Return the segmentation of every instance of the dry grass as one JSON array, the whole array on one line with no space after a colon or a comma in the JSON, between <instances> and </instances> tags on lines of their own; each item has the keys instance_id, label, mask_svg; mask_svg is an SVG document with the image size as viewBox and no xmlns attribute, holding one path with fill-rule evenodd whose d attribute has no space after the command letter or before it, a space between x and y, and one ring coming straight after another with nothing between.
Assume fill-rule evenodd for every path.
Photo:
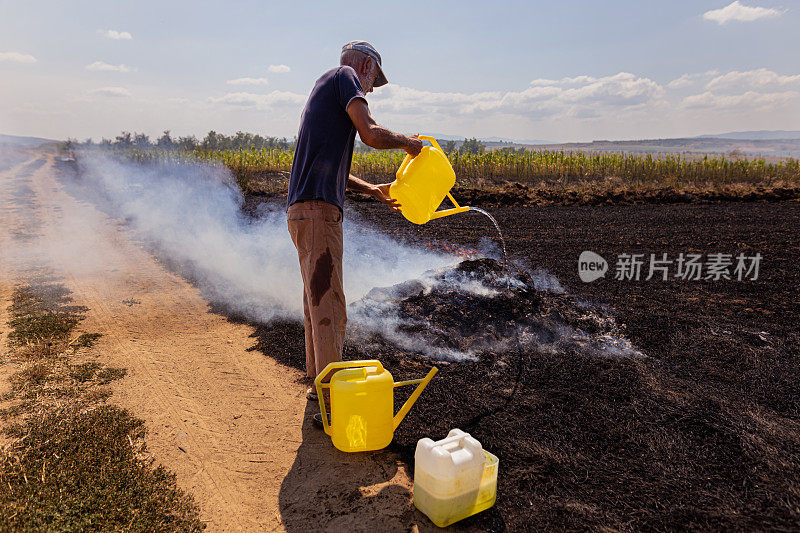
<instances>
[{"instance_id":1,"label":"dry grass","mask_svg":"<svg viewBox=\"0 0 800 533\"><path fill-rule=\"evenodd\" d=\"M52 280L40 278L31 284L16 289L12 298L9 342L13 360L20 368L11 378L11 389L3 398L8 405L0 413L5 422L3 433L12 440L0 454L0 530L17 531L201 531L204 527L198 517L198 509L192 498L177 488L174 475L147 457L144 442L145 429L142 421L121 408L103 403L112 393L105 385L126 375L124 369L108 367L92 359L90 349L101 335L94 333L83 333L71 339L87 308L72 305L68 289Z\"/></svg>"}]
</instances>

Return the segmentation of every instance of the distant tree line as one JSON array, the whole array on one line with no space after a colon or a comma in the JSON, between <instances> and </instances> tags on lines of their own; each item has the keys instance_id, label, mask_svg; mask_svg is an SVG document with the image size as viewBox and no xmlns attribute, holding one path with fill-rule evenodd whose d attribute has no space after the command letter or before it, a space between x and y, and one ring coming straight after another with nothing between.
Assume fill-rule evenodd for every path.
<instances>
[{"instance_id":1,"label":"distant tree line","mask_svg":"<svg viewBox=\"0 0 800 533\"><path fill-rule=\"evenodd\" d=\"M454 141L447 141L442 143L442 148L449 156L453 151L463 154L482 154L486 152L486 145L476 138L466 139L460 142ZM518 154L523 155L526 151L526 147L516 147L512 146L505 146L501 148L494 148L494 151L498 151L501 153Z\"/></svg>"},{"instance_id":2,"label":"distant tree line","mask_svg":"<svg viewBox=\"0 0 800 533\"><path fill-rule=\"evenodd\" d=\"M485 152L486 146L476 138L465 139L459 143L459 142L452 140L447 141L443 143L442 148L449 156L453 151L464 154L481 154Z\"/></svg>"},{"instance_id":3,"label":"distant tree line","mask_svg":"<svg viewBox=\"0 0 800 533\"><path fill-rule=\"evenodd\" d=\"M257 134L247 133L239 131L233 135L225 135L212 130L200 141L194 136L173 137L168 129L159 137L151 140L148 134L124 131L113 139L104 138L97 144L90 138L81 143L71 139L67 142L72 146L95 146L121 148L133 148L144 149L151 148L193 150L197 149L211 151L257 149L277 149L294 150L295 140L268 136L266 137Z\"/></svg>"},{"instance_id":4,"label":"distant tree line","mask_svg":"<svg viewBox=\"0 0 800 533\"><path fill-rule=\"evenodd\" d=\"M68 140L70 146L94 146L122 148L134 148L145 149L150 148L192 150L198 149L208 151L263 149L273 149L294 150L296 141L292 139L265 136L239 131L233 135L224 135L213 130L209 131L203 139L199 140L194 136L172 137L170 130L165 130L161 136L156 139L151 139L148 135L141 133L124 131L113 139L104 138L98 143L93 142L91 138L81 143L73 139ZM476 138L466 139L462 141L442 140L440 144L445 152L449 155L454 152L465 154L483 154L486 150L486 145ZM356 152L370 152L375 150L356 138L355 147ZM515 152L514 147L504 147L499 150L506 152ZM525 148L520 148L518 152L523 153Z\"/></svg>"},{"instance_id":5,"label":"distant tree line","mask_svg":"<svg viewBox=\"0 0 800 533\"><path fill-rule=\"evenodd\" d=\"M465 154L480 154L484 153L486 149L486 145L481 142L476 138L468 139L465 138L463 141L447 140L449 141L442 140L438 142L447 156L454 152ZM375 150L357 139L355 145L355 152L370 152ZM503 148L503 150L513 150L513 148Z\"/></svg>"}]
</instances>

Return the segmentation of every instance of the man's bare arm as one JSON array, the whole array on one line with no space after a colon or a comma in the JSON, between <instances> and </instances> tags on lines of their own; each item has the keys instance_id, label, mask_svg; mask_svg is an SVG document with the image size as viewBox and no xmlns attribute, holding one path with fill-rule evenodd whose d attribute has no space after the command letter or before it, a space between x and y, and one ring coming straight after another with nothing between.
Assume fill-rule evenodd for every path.
<instances>
[{"instance_id":1,"label":"man's bare arm","mask_svg":"<svg viewBox=\"0 0 800 533\"><path fill-rule=\"evenodd\" d=\"M395 211L399 211L400 204L389 196L389 191L390 183L374 185L358 178L350 173L347 182L347 187L354 190L371 195Z\"/></svg>"},{"instance_id":2,"label":"man's bare arm","mask_svg":"<svg viewBox=\"0 0 800 533\"><path fill-rule=\"evenodd\" d=\"M362 98L354 98L348 106L347 111L363 142L371 147L379 149L390 149L401 148L414 157L418 155L423 145L422 141L415 136L407 136L393 132L377 124L371 116L367 103Z\"/></svg>"},{"instance_id":3,"label":"man's bare arm","mask_svg":"<svg viewBox=\"0 0 800 533\"><path fill-rule=\"evenodd\" d=\"M373 194L375 185L365 181L358 178L352 174L349 174L347 182L347 187L354 190L367 194Z\"/></svg>"}]
</instances>

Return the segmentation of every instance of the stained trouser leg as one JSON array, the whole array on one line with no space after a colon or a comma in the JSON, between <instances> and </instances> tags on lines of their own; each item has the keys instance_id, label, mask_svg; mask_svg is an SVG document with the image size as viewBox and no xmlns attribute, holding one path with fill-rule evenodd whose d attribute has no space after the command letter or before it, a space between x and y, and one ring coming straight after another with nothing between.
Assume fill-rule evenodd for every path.
<instances>
[{"instance_id":1,"label":"stained trouser leg","mask_svg":"<svg viewBox=\"0 0 800 533\"><path fill-rule=\"evenodd\" d=\"M309 266L313 249L314 237L314 210L303 204L295 204L289 207L287 214L287 226L292 240L298 252L298 256L303 283L303 304L305 335L306 366L307 376L312 378L316 377L318 370L315 363L313 335L313 323L311 319L311 310L309 300Z\"/></svg>"},{"instance_id":2,"label":"stained trouser leg","mask_svg":"<svg viewBox=\"0 0 800 533\"><path fill-rule=\"evenodd\" d=\"M315 243L310 280L310 289L313 338L317 372L321 372L329 363L341 361L346 327L346 308L342 276L342 259L343 251L342 218L341 211L333 204L324 204L320 214L322 220L315 219L315 228L319 228L319 233L315 234Z\"/></svg>"},{"instance_id":3,"label":"stained trouser leg","mask_svg":"<svg viewBox=\"0 0 800 533\"><path fill-rule=\"evenodd\" d=\"M288 219L289 231L297 248L304 287L304 310L306 341L307 373L308 377L315 377L331 362L341 361L347 318L342 276L343 237L341 211L334 205L319 201L315 201L289 207Z\"/></svg>"},{"instance_id":4,"label":"stained trouser leg","mask_svg":"<svg viewBox=\"0 0 800 533\"><path fill-rule=\"evenodd\" d=\"M307 291L304 286L303 295L304 323L305 329L305 342L306 364L307 376L314 378L318 374L314 352L313 333L309 302L308 301Z\"/></svg>"}]
</instances>

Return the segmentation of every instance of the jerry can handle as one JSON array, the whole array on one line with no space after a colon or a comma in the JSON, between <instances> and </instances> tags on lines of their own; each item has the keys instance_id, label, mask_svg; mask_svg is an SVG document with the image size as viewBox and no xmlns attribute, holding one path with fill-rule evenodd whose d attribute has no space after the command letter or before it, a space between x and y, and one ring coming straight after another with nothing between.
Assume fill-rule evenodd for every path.
<instances>
[{"instance_id":1,"label":"jerry can handle","mask_svg":"<svg viewBox=\"0 0 800 533\"><path fill-rule=\"evenodd\" d=\"M438 367L433 367L424 378L393 383L395 388L406 385L419 384L412 394L393 418L393 431L397 428L430 381L438 371Z\"/></svg>"},{"instance_id":2,"label":"jerry can handle","mask_svg":"<svg viewBox=\"0 0 800 533\"><path fill-rule=\"evenodd\" d=\"M459 435L454 435L433 443L432 448L443 446L450 444L454 442L459 442L467 437L471 437L469 433L464 433Z\"/></svg>"},{"instance_id":3,"label":"jerry can handle","mask_svg":"<svg viewBox=\"0 0 800 533\"><path fill-rule=\"evenodd\" d=\"M333 370L337 369L352 368L369 367L376 366L380 372L384 370L380 361L376 360L362 360L360 361L342 361L329 363L315 379L314 381L317 392L319 405L322 416L323 428L326 434L331 435L330 426L328 423L328 419L323 392L322 388L330 388L330 383L322 383L322 379Z\"/></svg>"}]
</instances>

